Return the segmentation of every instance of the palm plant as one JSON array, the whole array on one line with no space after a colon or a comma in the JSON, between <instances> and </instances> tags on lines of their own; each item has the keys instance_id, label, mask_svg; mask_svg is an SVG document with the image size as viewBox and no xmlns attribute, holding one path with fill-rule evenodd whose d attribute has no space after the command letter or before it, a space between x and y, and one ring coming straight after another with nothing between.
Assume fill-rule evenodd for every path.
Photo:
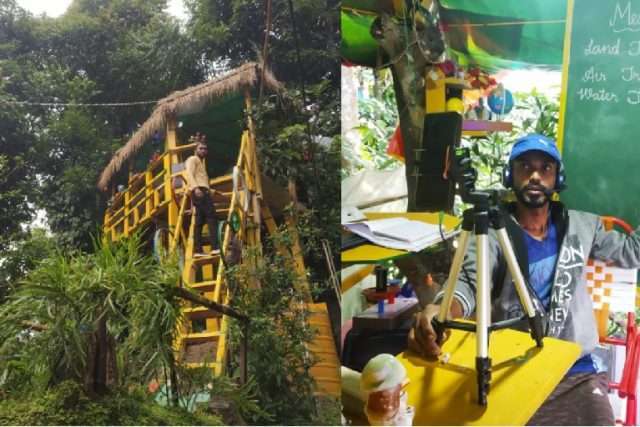
<instances>
[{"instance_id":1,"label":"palm plant","mask_svg":"<svg viewBox=\"0 0 640 427\"><path fill-rule=\"evenodd\" d=\"M96 240L94 254L65 254L59 251L44 259L23 281L0 309L0 377L7 385L15 375L27 373L27 381L37 388L42 388L70 379L81 382L89 395L102 395L112 386L123 385L130 381L144 381L158 375L163 366L171 369L175 362L172 346L177 325L180 321L179 299L172 291L181 276L176 261L170 261L159 265L150 257L143 255L140 238L135 236L117 243ZM18 360L21 370L14 369Z\"/></svg>"}]
</instances>

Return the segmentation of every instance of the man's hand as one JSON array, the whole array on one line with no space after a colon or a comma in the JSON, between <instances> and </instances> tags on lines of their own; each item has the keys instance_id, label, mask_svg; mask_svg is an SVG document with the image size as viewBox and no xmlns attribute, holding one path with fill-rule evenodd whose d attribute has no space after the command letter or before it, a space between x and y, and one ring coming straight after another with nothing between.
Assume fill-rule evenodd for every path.
<instances>
[{"instance_id":1,"label":"man's hand","mask_svg":"<svg viewBox=\"0 0 640 427\"><path fill-rule=\"evenodd\" d=\"M197 186L194 190L194 194L196 198L200 198L203 197L203 193L201 189L198 187Z\"/></svg>"},{"instance_id":2,"label":"man's hand","mask_svg":"<svg viewBox=\"0 0 640 427\"><path fill-rule=\"evenodd\" d=\"M428 304L421 312L416 314L414 324L409 333L408 340L408 345L409 349L426 358L436 358L441 352L441 348L436 342L436 333L432 326L431 322L438 314L440 309L439 305ZM449 331L445 331L443 339L443 343L449 337Z\"/></svg>"}]
</instances>

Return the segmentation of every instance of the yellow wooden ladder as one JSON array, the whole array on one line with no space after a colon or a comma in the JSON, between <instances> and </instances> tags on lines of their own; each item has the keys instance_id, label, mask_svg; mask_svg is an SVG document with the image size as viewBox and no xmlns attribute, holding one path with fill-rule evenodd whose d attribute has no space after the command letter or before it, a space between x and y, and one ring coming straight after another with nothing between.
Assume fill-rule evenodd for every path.
<instances>
[{"instance_id":1,"label":"yellow wooden ladder","mask_svg":"<svg viewBox=\"0 0 640 427\"><path fill-rule=\"evenodd\" d=\"M226 359L227 331L227 317L209 308L186 303L182 311L185 321L179 331L176 347L179 351L181 359L189 367L207 366L214 370L215 376L223 373ZM184 264L182 270L182 281L183 285L208 300L220 304L227 305L229 297L224 281L224 263L219 252L215 254L208 254L211 250L206 239L203 242L203 249L207 256L194 258L194 252L195 212L187 212L182 214L190 217L188 236L184 249ZM230 175L213 179L212 186L217 192L214 198L217 220L226 219L229 211L229 193L225 188L231 181ZM227 231L219 242L220 247L228 241ZM203 234L212 232L205 224Z\"/></svg>"}]
</instances>

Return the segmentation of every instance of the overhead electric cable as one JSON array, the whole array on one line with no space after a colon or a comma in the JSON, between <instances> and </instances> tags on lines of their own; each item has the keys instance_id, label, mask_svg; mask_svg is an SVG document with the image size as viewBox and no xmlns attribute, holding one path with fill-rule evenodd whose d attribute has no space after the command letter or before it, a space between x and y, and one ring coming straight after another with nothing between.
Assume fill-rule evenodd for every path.
<instances>
[{"instance_id":1,"label":"overhead electric cable","mask_svg":"<svg viewBox=\"0 0 640 427\"><path fill-rule=\"evenodd\" d=\"M54 102L45 102L23 101L9 100L0 98L0 104L15 105L40 106L56 106L79 107L120 107L142 105L154 104L158 102L158 100L148 101L121 102L99 103L76 103Z\"/></svg>"}]
</instances>

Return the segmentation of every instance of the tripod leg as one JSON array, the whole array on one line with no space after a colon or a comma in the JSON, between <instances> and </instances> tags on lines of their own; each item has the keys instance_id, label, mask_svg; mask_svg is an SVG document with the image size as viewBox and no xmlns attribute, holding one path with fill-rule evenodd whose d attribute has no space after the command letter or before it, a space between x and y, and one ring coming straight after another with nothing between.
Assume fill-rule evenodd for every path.
<instances>
[{"instance_id":1,"label":"tripod leg","mask_svg":"<svg viewBox=\"0 0 640 427\"><path fill-rule=\"evenodd\" d=\"M437 318L433 320L432 324L437 336L436 340L438 344L442 344L442 339L444 332L444 323L446 320L451 306L457 281L468 245L470 233L469 231L463 229L460 234L459 245L456 251L451 265L446 288Z\"/></svg>"},{"instance_id":2,"label":"tripod leg","mask_svg":"<svg viewBox=\"0 0 640 427\"><path fill-rule=\"evenodd\" d=\"M514 252L507 234L506 229L503 227L496 230L499 242L505 257L509 270L514 281L519 298L528 318L532 337L535 340L538 347L543 347L543 342L544 331L541 313L535 309L533 302L526 286L524 277L520 269Z\"/></svg>"},{"instance_id":3,"label":"tripod leg","mask_svg":"<svg viewBox=\"0 0 640 427\"><path fill-rule=\"evenodd\" d=\"M489 330L491 319L490 282L488 237L485 229L483 234L476 234L477 261L476 308L476 362L478 393L478 403L483 406L487 404L487 395L489 391L491 376L491 360L488 356L489 336Z\"/></svg>"}]
</instances>

